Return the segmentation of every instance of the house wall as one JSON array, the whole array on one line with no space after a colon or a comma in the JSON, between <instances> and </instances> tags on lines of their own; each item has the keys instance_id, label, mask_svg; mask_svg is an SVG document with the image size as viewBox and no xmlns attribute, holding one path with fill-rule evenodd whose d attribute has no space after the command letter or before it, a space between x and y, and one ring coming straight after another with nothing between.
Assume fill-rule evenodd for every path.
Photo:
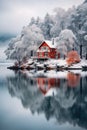
<instances>
[{"instance_id":1,"label":"house wall","mask_svg":"<svg viewBox=\"0 0 87 130\"><path fill-rule=\"evenodd\" d=\"M50 48L49 57L52 58L56 58L56 49L52 48L51 50Z\"/></svg>"},{"instance_id":2,"label":"house wall","mask_svg":"<svg viewBox=\"0 0 87 130\"><path fill-rule=\"evenodd\" d=\"M44 41L44 44L43 42L39 48L40 52L37 52L37 54L38 58L42 58L46 57L51 58L56 58L56 56L59 58L60 58L59 53L58 56L57 55L56 49L54 48L50 48ZM44 48L47 47L48 49L49 50L44 50L43 52L43 48Z\"/></svg>"}]
</instances>

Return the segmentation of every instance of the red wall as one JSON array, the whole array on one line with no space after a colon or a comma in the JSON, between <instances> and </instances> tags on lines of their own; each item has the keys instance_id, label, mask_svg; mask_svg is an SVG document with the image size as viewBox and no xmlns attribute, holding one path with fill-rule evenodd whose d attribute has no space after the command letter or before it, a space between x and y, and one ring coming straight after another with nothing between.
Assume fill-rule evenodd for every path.
<instances>
[{"instance_id":1,"label":"red wall","mask_svg":"<svg viewBox=\"0 0 87 130\"><path fill-rule=\"evenodd\" d=\"M56 58L56 49L54 48L50 48L44 41L39 48L40 50L42 46L43 47L48 47L49 49L48 56L46 57L50 58ZM38 58L42 57L43 58L47 56L45 56L45 52L37 52L37 54Z\"/></svg>"}]
</instances>

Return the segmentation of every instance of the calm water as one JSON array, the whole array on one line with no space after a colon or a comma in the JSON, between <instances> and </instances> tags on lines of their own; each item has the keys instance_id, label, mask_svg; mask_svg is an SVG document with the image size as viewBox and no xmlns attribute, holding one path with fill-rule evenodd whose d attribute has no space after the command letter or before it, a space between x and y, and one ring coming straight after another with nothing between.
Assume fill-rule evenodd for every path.
<instances>
[{"instance_id":1,"label":"calm water","mask_svg":"<svg viewBox=\"0 0 87 130\"><path fill-rule=\"evenodd\" d=\"M16 72L9 70L5 68L9 65L4 63L0 64L0 130L52 130L82 130L87 129L87 72L57 72L53 71L47 72L40 71L36 72L32 71L24 71Z\"/></svg>"}]
</instances>

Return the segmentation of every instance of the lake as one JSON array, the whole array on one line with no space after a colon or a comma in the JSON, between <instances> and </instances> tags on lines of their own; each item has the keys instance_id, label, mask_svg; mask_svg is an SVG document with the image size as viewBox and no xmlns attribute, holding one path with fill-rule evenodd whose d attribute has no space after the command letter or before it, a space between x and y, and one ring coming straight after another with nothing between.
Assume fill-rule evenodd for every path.
<instances>
[{"instance_id":1,"label":"lake","mask_svg":"<svg viewBox=\"0 0 87 130\"><path fill-rule=\"evenodd\" d=\"M87 72L75 71L65 71L61 72L51 71L43 72L45 71L39 71L37 72L33 70L31 71L16 71L8 70L6 67L10 65L6 63L0 63L0 130L53 130L82 130L87 129Z\"/></svg>"}]
</instances>

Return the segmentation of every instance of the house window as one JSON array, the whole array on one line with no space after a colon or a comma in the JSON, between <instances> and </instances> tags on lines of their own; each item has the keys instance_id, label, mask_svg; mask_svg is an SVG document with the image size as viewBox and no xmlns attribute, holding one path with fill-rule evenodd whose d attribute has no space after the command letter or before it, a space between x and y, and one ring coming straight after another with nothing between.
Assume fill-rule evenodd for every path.
<instances>
[{"instance_id":1,"label":"house window","mask_svg":"<svg viewBox=\"0 0 87 130\"><path fill-rule=\"evenodd\" d=\"M45 51L46 49L47 51L48 47L43 47Z\"/></svg>"},{"instance_id":2,"label":"house window","mask_svg":"<svg viewBox=\"0 0 87 130\"><path fill-rule=\"evenodd\" d=\"M48 47L46 46L45 46L41 48L41 50L46 51L48 51Z\"/></svg>"},{"instance_id":3,"label":"house window","mask_svg":"<svg viewBox=\"0 0 87 130\"><path fill-rule=\"evenodd\" d=\"M39 52L39 57L42 57L42 52Z\"/></svg>"},{"instance_id":4,"label":"house window","mask_svg":"<svg viewBox=\"0 0 87 130\"><path fill-rule=\"evenodd\" d=\"M46 58L48 56L48 52L45 52L44 55Z\"/></svg>"},{"instance_id":5,"label":"house window","mask_svg":"<svg viewBox=\"0 0 87 130\"><path fill-rule=\"evenodd\" d=\"M52 48L51 51L52 52L55 50Z\"/></svg>"}]
</instances>

